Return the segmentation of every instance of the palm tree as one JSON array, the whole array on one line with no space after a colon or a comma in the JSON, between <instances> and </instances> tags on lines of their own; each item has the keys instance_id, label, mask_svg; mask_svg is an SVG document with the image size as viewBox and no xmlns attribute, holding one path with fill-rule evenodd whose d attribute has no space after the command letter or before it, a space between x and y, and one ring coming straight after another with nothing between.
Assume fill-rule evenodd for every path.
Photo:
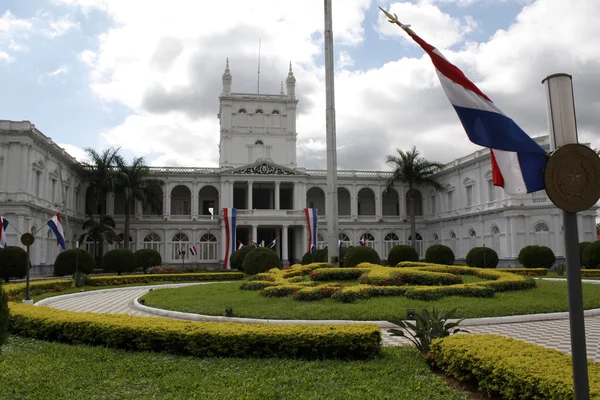
<instances>
[{"instance_id":1,"label":"palm tree","mask_svg":"<svg viewBox=\"0 0 600 400\"><path fill-rule=\"evenodd\" d=\"M597 234L600 234L600 223L597 223L596 226L596 230Z\"/></svg>"},{"instance_id":2,"label":"palm tree","mask_svg":"<svg viewBox=\"0 0 600 400\"><path fill-rule=\"evenodd\" d=\"M130 217L132 210L132 204L135 200L139 200L143 206L150 206L153 212L162 213L161 205L162 199L162 193L161 189L162 181L153 178L149 178L150 170L145 164L143 157L139 157L134 159L131 165L127 165L123 160L119 160L115 188L117 192L123 193L125 202L125 219L123 237L123 248L129 248Z\"/></svg>"},{"instance_id":3,"label":"palm tree","mask_svg":"<svg viewBox=\"0 0 600 400\"><path fill-rule=\"evenodd\" d=\"M419 156L419 152L414 146L411 151L405 152L397 148L398 156L390 155L386 156L386 163L394 166L394 170L392 175L386 183L386 191L393 187L394 183L398 182L403 184L408 185L407 199L409 200L409 210L411 234L411 245L416 248L415 200L416 186L431 186L437 190L443 190L443 187L431 176L444 166L441 163L429 161Z\"/></svg>"},{"instance_id":4,"label":"palm tree","mask_svg":"<svg viewBox=\"0 0 600 400\"><path fill-rule=\"evenodd\" d=\"M89 215L87 220L85 220L82 226L84 233L79 238L79 242L82 243L86 241L86 236L94 241L94 250L93 252L94 260L97 261L97 257L101 257L101 249L96 255L97 244L99 241L102 247L104 241L112 244L116 236L114 230L115 226L115 221L112 216L104 215L97 220L91 215Z\"/></svg>"},{"instance_id":5,"label":"palm tree","mask_svg":"<svg viewBox=\"0 0 600 400\"><path fill-rule=\"evenodd\" d=\"M86 199L90 198L94 199L99 216L99 220L103 221L106 214L106 205L107 195L115 190L116 165L122 161L121 157L118 153L119 149L110 148L105 149L101 154L90 148L85 149L90 161L81 163L78 168L80 174L88 184L86 191ZM99 257L102 258L103 250L104 237L100 235L99 240L100 244ZM89 213L93 214L94 209Z\"/></svg>"}]
</instances>

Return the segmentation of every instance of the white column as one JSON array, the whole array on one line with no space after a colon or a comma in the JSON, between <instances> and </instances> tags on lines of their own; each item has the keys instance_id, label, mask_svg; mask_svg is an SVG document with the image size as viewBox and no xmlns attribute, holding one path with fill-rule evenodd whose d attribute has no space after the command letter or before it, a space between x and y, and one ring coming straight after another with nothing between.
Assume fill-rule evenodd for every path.
<instances>
[{"instance_id":1,"label":"white column","mask_svg":"<svg viewBox=\"0 0 600 400\"><path fill-rule=\"evenodd\" d=\"M276 181L275 184L275 210L279 210L280 208L280 181Z\"/></svg>"},{"instance_id":2,"label":"white column","mask_svg":"<svg viewBox=\"0 0 600 400\"><path fill-rule=\"evenodd\" d=\"M377 186L375 190L375 211L377 218L381 218L382 214L382 206L381 191L381 187Z\"/></svg>"},{"instance_id":3,"label":"white column","mask_svg":"<svg viewBox=\"0 0 600 400\"><path fill-rule=\"evenodd\" d=\"M199 212L199 190L197 182L192 184L191 201L191 217L197 219Z\"/></svg>"},{"instance_id":4,"label":"white column","mask_svg":"<svg viewBox=\"0 0 600 400\"><path fill-rule=\"evenodd\" d=\"M22 163L20 175L20 190L25 191L27 187L27 164L29 156L29 144L25 142L21 142L22 152L21 156L22 158Z\"/></svg>"},{"instance_id":5,"label":"white column","mask_svg":"<svg viewBox=\"0 0 600 400\"><path fill-rule=\"evenodd\" d=\"M350 193L351 209L351 216L353 216L353 217L358 215L357 208L357 201L356 186L352 185Z\"/></svg>"},{"instance_id":6,"label":"white column","mask_svg":"<svg viewBox=\"0 0 600 400\"><path fill-rule=\"evenodd\" d=\"M281 258L284 266L289 263L288 258L288 226L283 224L282 229L282 237Z\"/></svg>"},{"instance_id":7,"label":"white column","mask_svg":"<svg viewBox=\"0 0 600 400\"><path fill-rule=\"evenodd\" d=\"M258 243L257 232L258 225L252 225L252 239L256 242ZM250 242L249 244L251 244Z\"/></svg>"},{"instance_id":8,"label":"white column","mask_svg":"<svg viewBox=\"0 0 600 400\"><path fill-rule=\"evenodd\" d=\"M0 143L3 153L3 161L2 174L0 188L1 189L5 191L7 189L8 159L8 155L10 143L8 142L2 142L4 143Z\"/></svg>"},{"instance_id":9,"label":"white column","mask_svg":"<svg viewBox=\"0 0 600 400\"><path fill-rule=\"evenodd\" d=\"M107 201L106 208L106 214L109 215L114 215L114 202L115 198L114 193L108 193L106 200Z\"/></svg>"},{"instance_id":10,"label":"white column","mask_svg":"<svg viewBox=\"0 0 600 400\"><path fill-rule=\"evenodd\" d=\"M253 208L253 181L248 181L248 192L247 209L252 210Z\"/></svg>"},{"instance_id":11,"label":"white column","mask_svg":"<svg viewBox=\"0 0 600 400\"><path fill-rule=\"evenodd\" d=\"M302 248L301 255L303 255L307 252L308 248L308 228L305 222L302 226L302 239L301 244L302 242Z\"/></svg>"},{"instance_id":12,"label":"white column","mask_svg":"<svg viewBox=\"0 0 600 400\"><path fill-rule=\"evenodd\" d=\"M169 184L165 183L163 190L163 215L165 216L169 216L171 211L171 189Z\"/></svg>"},{"instance_id":13,"label":"white column","mask_svg":"<svg viewBox=\"0 0 600 400\"><path fill-rule=\"evenodd\" d=\"M143 207L142 202L136 199L135 202L135 215L136 219L141 219L142 217L143 211Z\"/></svg>"},{"instance_id":14,"label":"white column","mask_svg":"<svg viewBox=\"0 0 600 400\"><path fill-rule=\"evenodd\" d=\"M227 237L226 233L225 224L223 220L221 223L221 240L220 244L221 254L220 262L222 268L225 259L226 243Z\"/></svg>"}]
</instances>

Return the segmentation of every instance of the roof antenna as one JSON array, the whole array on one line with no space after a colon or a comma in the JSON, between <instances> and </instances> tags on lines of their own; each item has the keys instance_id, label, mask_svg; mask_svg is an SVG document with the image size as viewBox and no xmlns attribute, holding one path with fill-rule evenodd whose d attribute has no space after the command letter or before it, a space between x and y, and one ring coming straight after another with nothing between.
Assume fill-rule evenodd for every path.
<instances>
[{"instance_id":1,"label":"roof antenna","mask_svg":"<svg viewBox=\"0 0 600 400\"><path fill-rule=\"evenodd\" d=\"M258 58L258 62L257 81L257 94L261 93L260 92L260 60L261 44L261 40L259 37L259 41Z\"/></svg>"}]
</instances>

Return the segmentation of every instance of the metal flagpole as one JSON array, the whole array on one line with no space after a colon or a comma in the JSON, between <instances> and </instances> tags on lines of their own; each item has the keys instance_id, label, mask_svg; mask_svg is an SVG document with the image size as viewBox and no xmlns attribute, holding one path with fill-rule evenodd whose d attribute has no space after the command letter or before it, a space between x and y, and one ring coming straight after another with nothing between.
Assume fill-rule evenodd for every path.
<instances>
[{"instance_id":1,"label":"metal flagpole","mask_svg":"<svg viewBox=\"0 0 600 400\"><path fill-rule=\"evenodd\" d=\"M326 103L326 137L327 159L327 198L326 207L327 229L327 238L328 248L332 250L329 254L328 261L331 262L338 257L333 250L337 245L338 237L338 215L337 192L337 165L336 142L335 107L334 78L334 63L333 44L332 21L332 0L324 0L324 19L325 24L324 35L325 57Z\"/></svg>"},{"instance_id":2,"label":"metal flagpole","mask_svg":"<svg viewBox=\"0 0 600 400\"><path fill-rule=\"evenodd\" d=\"M68 213L68 199L66 195L65 194L65 189L63 184L62 171L62 163L59 163L59 176L61 188L61 193L63 201L62 201L64 217L66 227L66 231L64 232L63 232L65 236L65 247L67 247L68 239L70 233L71 233L69 225L67 213Z\"/></svg>"}]
</instances>

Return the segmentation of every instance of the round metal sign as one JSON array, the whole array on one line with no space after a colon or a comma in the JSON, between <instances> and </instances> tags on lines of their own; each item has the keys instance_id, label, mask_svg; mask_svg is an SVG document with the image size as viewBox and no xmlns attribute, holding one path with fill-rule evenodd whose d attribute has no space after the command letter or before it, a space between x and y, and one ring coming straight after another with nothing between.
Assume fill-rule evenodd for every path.
<instances>
[{"instance_id":1,"label":"round metal sign","mask_svg":"<svg viewBox=\"0 0 600 400\"><path fill-rule=\"evenodd\" d=\"M551 156L545 169L545 186L548 197L558 207L569 212L579 212L591 208L600 198L600 158L594 151L585 145L577 144L567 144L556 150Z\"/></svg>"},{"instance_id":2,"label":"round metal sign","mask_svg":"<svg viewBox=\"0 0 600 400\"><path fill-rule=\"evenodd\" d=\"M30 233L23 233L21 237L21 243L26 246L29 246L33 244L35 239L34 240L34 236Z\"/></svg>"}]
</instances>

